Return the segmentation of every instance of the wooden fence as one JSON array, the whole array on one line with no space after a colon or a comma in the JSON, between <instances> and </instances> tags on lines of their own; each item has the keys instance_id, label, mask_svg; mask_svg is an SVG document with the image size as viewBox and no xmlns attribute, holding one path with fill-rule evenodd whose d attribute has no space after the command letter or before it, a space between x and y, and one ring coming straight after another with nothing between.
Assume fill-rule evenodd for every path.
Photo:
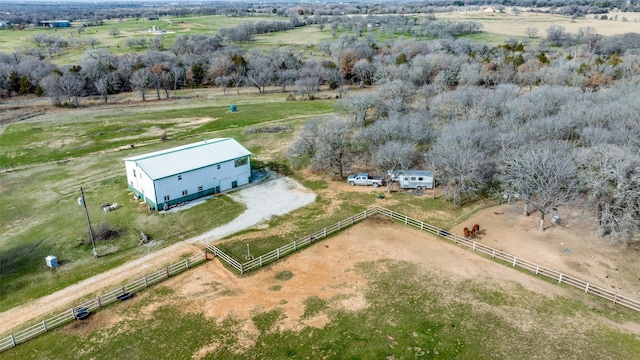
<instances>
[{"instance_id":1,"label":"wooden fence","mask_svg":"<svg viewBox=\"0 0 640 360\"><path fill-rule=\"evenodd\" d=\"M191 256L123 286L103 294L93 299L89 300L32 326L12 334L7 337L0 339L0 352L16 346L29 340L54 328L58 327L78 318L85 311L91 312L108 305L121 299L139 291L151 285L158 283L171 276L177 274L207 260L207 251L202 252Z\"/></svg>"},{"instance_id":2,"label":"wooden fence","mask_svg":"<svg viewBox=\"0 0 640 360\"><path fill-rule=\"evenodd\" d=\"M291 243L247 262L241 263L211 244L205 242L205 247L214 254L242 273L246 272L278 259L283 256L293 252L314 242L347 227L377 214L390 218L394 220L467 247L472 250L502 261L514 267L520 267L530 272L579 289L583 291L603 298L636 311L640 311L640 302L564 273L537 264L529 261L451 233L447 230L438 228L394 211L380 207L374 207Z\"/></svg>"},{"instance_id":3,"label":"wooden fence","mask_svg":"<svg viewBox=\"0 0 640 360\"><path fill-rule=\"evenodd\" d=\"M261 267L286 255L296 251L330 235L352 225L362 221L378 212L377 207L364 211L339 222L295 241L244 263L239 262L217 247L205 241L205 248L213 254L226 262L232 267L243 273Z\"/></svg>"}]
</instances>

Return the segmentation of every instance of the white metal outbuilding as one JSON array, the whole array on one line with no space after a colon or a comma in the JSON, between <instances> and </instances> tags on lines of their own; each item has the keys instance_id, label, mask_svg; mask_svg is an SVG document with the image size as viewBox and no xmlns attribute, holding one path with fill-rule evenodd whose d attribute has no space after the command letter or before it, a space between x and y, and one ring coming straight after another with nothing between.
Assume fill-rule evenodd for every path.
<instances>
[{"instance_id":1,"label":"white metal outbuilding","mask_svg":"<svg viewBox=\"0 0 640 360\"><path fill-rule=\"evenodd\" d=\"M251 153L233 138L218 138L200 142L136 156L124 159L128 185L129 189L155 209L162 210L174 204L221 192L239 186L247 184L251 175L250 160Z\"/></svg>"}]
</instances>

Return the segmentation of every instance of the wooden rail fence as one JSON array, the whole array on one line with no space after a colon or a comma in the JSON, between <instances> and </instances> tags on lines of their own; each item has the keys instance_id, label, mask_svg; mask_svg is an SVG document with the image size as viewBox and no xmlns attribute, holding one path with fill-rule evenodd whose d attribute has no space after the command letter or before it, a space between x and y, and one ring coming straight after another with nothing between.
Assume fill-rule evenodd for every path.
<instances>
[{"instance_id":1,"label":"wooden rail fence","mask_svg":"<svg viewBox=\"0 0 640 360\"><path fill-rule=\"evenodd\" d=\"M640 302L625 296L561 272L529 261L452 233L447 230L439 228L391 210L380 207L373 207L328 227L318 231L242 264L212 244L205 242L205 248L242 273L255 269L309 245L332 234L374 215L382 215L394 220L467 247L473 251L481 253L502 261L514 267L520 267L534 274L546 277L556 281L579 289L587 293L595 295L636 311L640 311Z\"/></svg>"},{"instance_id":2,"label":"wooden rail fence","mask_svg":"<svg viewBox=\"0 0 640 360\"><path fill-rule=\"evenodd\" d=\"M369 216L374 215L377 211L377 207L370 210L366 210L330 226L322 229L302 238L274 250L244 263L239 262L217 247L208 242L204 243L206 249L229 264L229 265L242 273L261 267L282 257L296 251L330 235L354 224L364 220Z\"/></svg>"},{"instance_id":3,"label":"wooden rail fence","mask_svg":"<svg viewBox=\"0 0 640 360\"><path fill-rule=\"evenodd\" d=\"M86 311L90 312L108 305L119 300L122 295L133 294L147 287L162 281L173 275L177 274L186 270L193 266L206 261L208 252L204 251L163 268L123 286L103 294L93 299L87 301L24 329L10 335L4 338L0 339L0 352L4 351L17 345L25 342L52 329L60 326L79 318L81 313Z\"/></svg>"}]
</instances>

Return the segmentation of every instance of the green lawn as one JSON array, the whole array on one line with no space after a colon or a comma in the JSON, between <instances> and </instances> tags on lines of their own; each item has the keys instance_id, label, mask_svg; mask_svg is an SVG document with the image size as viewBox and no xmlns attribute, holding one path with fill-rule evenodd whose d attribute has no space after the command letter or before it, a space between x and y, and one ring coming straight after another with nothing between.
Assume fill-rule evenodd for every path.
<instances>
[{"instance_id":1,"label":"green lawn","mask_svg":"<svg viewBox=\"0 0 640 360\"><path fill-rule=\"evenodd\" d=\"M364 294L367 306L359 311L346 310L339 304L349 296L340 293L327 300L312 296L304 300L304 319L325 314L330 322L322 327L303 326L298 330L283 330L281 325L287 314L277 305L270 309L256 310L249 319L231 315L223 317L209 317L179 305L185 300L170 287L159 286L142 293L138 301L108 308L100 319L119 318L118 322L82 328L80 323L73 323L60 330L50 332L4 353L2 358L11 359L61 358L92 359L131 357L143 359L190 359L204 349L207 359L483 359L523 359L550 358L585 359L632 359L640 352L640 343L634 335L610 325L621 320L595 314L580 301L561 298L549 298L510 283L479 282L450 278L443 274L426 272L415 264L394 260L357 263L353 269L367 279ZM207 290L211 297L232 296L219 284L215 283ZM628 321L638 321L638 314L619 308L617 318L623 317ZM85 325L97 320L89 318Z\"/></svg>"},{"instance_id":2,"label":"green lawn","mask_svg":"<svg viewBox=\"0 0 640 360\"><path fill-rule=\"evenodd\" d=\"M274 94L184 98L176 101L150 102L129 107L101 106L46 114L26 121L8 125L0 137L0 163L20 170L0 173L0 311L42 296L145 254L152 249L137 246L140 230L157 240L160 247L191 237L228 222L244 211L244 207L225 196L213 199L200 206L174 214L164 215L141 211L128 190L122 160L127 157L210 138L234 136L259 157L260 149L289 141L294 133L270 134L243 134L245 127L275 123L298 128L309 116L324 114L333 110L333 101L285 101L283 93ZM96 245L101 259L95 260L91 255L91 245L87 244L88 234L84 212L77 202L80 185L84 188L91 221L95 227L104 224L115 228L122 234L117 238L100 242ZM63 266L50 272L43 259L49 255L56 255ZM105 203L119 203L119 209L105 214L101 207ZM162 128L168 132L170 140L162 143L156 130ZM230 102L238 105L238 113L228 112Z\"/></svg>"}]
</instances>

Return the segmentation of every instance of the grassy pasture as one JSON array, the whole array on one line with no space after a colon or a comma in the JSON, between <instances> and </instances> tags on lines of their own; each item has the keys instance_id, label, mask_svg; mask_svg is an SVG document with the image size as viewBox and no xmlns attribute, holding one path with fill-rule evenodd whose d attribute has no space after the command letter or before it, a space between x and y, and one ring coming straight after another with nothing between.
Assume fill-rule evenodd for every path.
<instances>
[{"instance_id":1,"label":"grassy pasture","mask_svg":"<svg viewBox=\"0 0 640 360\"><path fill-rule=\"evenodd\" d=\"M553 25L563 26L568 33L576 34L580 28L593 27L597 33L605 36L620 35L631 32L639 32L640 13L611 13L606 15L610 18L618 15L618 20L604 20L594 19L592 15L573 20L569 17L558 15L526 12L524 8L518 15L514 14L511 8L507 8L505 13L484 13L480 11L460 11L448 13L439 13L435 14L438 19L456 21L475 21L483 24L482 34L472 36L472 40L484 40L493 43L502 43L510 37L527 38L526 28L531 27L538 28L537 38L544 38L548 34L544 31ZM626 17L628 21L623 23L622 17Z\"/></svg>"},{"instance_id":2,"label":"grassy pasture","mask_svg":"<svg viewBox=\"0 0 640 360\"><path fill-rule=\"evenodd\" d=\"M163 215L149 214L133 200L127 188L122 158L214 137L234 136L256 154L264 146L269 147L291 137L293 133L277 134L242 134L245 127L275 122L297 127L309 116L330 112L334 103L329 100L286 102L282 93L264 95L214 96L212 92L207 95L190 97L185 93L185 98L174 101L150 102L129 107L111 105L71 110L55 111L29 120L8 125L0 136L0 156L20 170L0 173L0 280L0 312L22 303L47 294L152 251L150 247L138 247L137 236L141 230L157 241L156 246L166 246L228 222L245 209L225 196L210 200L205 204L179 213ZM91 246L81 242L88 238L86 221L81 207L76 203L80 185L84 187L91 220L94 226L104 222L117 227L122 234L119 238L97 243L98 252L102 257L96 262L91 255ZM44 256L55 254L63 266L53 273L44 265ZM103 212L100 205L105 203L119 203L120 209L108 213ZM156 128L166 129L170 140L166 143L160 141ZM227 106L231 102L238 105L238 113L230 113ZM129 143L136 143L136 148L129 148Z\"/></svg>"},{"instance_id":3,"label":"grassy pasture","mask_svg":"<svg viewBox=\"0 0 640 360\"><path fill-rule=\"evenodd\" d=\"M285 19L274 16L232 17L213 15L209 16L190 16L178 18L163 17L158 20L137 19L107 20L103 25L88 27L79 35L74 27L67 29L49 29L39 28L20 30L0 29L0 45L5 53L24 48L28 42L31 47L33 35L40 32L58 35L68 40L71 47L56 56L51 60L57 64L79 63L84 53L90 49L83 41L91 37L98 40L97 48L106 48L110 52L118 55L141 50L128 48L125 39L141 37L149 39L156 36L162 36L165 48L171 45L179 34L192 34L213 35L221 28L234 26L253 21L276 21ZM577 33L580 28L593 27L598 33L606 36L638 31L639 13L610 13L610 17L618 16L617 20L597 20L590 16L572 21L569 17L556 15L522 12L516 15L509 9L504 13L485 13L478 11L463 11L435 14L438 20L465 21L476 21L483 24L483 33L466 36L471 40L499 44L510 38L515 37L535 43L546 36L545 30L552 25L562 25L568 33ZM304 50L315 45L324 40L332 39L332 31L326 27L322 32L315 26L307 26L284 32L265 34L257 36L254 42L243 47L261 47L267 49L272 46L289 45ZM383 33L374 30L374 35L382 41L392 41L402 36ZM529 27L539 28L537 37L529 40L525 30ZM154 26L166 31L165 35L156 35L148 31ZM113 26L121 32L116 36L109 35L109 31ZM343 34L343 30L339 30L336 36ZM626 17L627 21L623 22L621 17Z\"/></svg>"},{"instance_id":4,"label":"grassy pasture","mask_svg":"<svg viewBox=\"0 0 640 360\"><path fill-rule=\"evenodd\" d=\"M385 359L433 358L454 359L514 359L559 358L600 359L634 358L640 349L640 342L632 335L609 326L594 325L593 321L600 316L588 313L589 309L578 300L546 297L511 283L479 282L454 279L432 272L426 272L414 263L393 260L357 263L352 270L363 275L367 281L364 294L368 307L352 312L340 306L346 294L338 294L326 300L312 295L303 301L304 309L303 319L326 315L330 323L323 327L305 326L298 330L282 330L281 325L286 316L281 307L255 310L249 320L236 316L210 317L200 312L193 312L183 305L190 301L167 286L156 287L146 292L134 303L109 308L88 321L100 325L71 324L60 330L47 333L4 354L6 359L55 358L75 358L82 359L122 357L188 359L199 353L206 359ZM233 296L223 285L216 283L205 290L210 298ZM624 318L635 316L621 308ZM535 323L524 324L535 317Z\"/></svg>"}]
</instances>

